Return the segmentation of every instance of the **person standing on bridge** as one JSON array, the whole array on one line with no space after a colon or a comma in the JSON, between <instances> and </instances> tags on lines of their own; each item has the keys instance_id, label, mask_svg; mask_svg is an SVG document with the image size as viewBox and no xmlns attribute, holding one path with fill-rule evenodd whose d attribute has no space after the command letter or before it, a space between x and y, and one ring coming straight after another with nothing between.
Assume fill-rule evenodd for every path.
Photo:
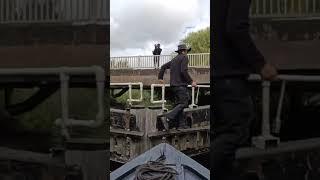
<instances>
[{"instance_id":1,"label":"person standing on bridge","mask_svg":"<svg viewBox=\"0 0 320 180\"><path fill-rule=\"evenodd\" d=\"M221 1L215 0L213 3L213 11L214 32L213 41L214 56L211 67L211 79L213 83L213 103L212 108L213 120L210 124L211 132L211 155L210 160L212 176L214 180L234 180L242 179L239 174L236 174L233 167L233 163L235 159L235 153L238 148L249 142L251 121L254 116L254 110L249 88L248 76L252 73L257 73L261 75L262 79L267 80L274 80L277 76L277 71L274 66L266 62L263 55L259 52L250 36L249 29L249 18L250 0L225 0Z\"/></svg>"},{"instance_id":2,"label":"person standing on bridge","mask_svg":"<svg viewBox=\"0 0 320 180\"><path fill-rule=\"evenodd\" d=\"M162 50L160 47L160 44L155 44L155 49L153 51L153 55L155 55L154 58L154 65L155 69L158 69L159 67L159 63L160 57Z\"/></svg>"},{"instance_id":3,"label":"person standing on bridge","mask_svg":"<svg viewBox=\"0 0 320 180\"><path fill-rule=\"evenodd\" d=\"M189 60L187 54L192 48L187 48L186 44L182 44L178 45L178 49L176 52L179 54L177 56L167 63L161 66L161 68L158 77L160 83L164 84L163 76L166 69L170 69L170 85L172 88L175 98L175 106L170 112L163 114L162 118L164 117L170 122L174 123L177 128L183 129L187 128L186 124L183 118L183 109L187 107L190 99L187 87L190 83L193 87L197 85L195 81L191 77L188 72L188 64ZM164 125L166 129L168 129L168 125L164 120Z\"/></svg>"}]
</instances>

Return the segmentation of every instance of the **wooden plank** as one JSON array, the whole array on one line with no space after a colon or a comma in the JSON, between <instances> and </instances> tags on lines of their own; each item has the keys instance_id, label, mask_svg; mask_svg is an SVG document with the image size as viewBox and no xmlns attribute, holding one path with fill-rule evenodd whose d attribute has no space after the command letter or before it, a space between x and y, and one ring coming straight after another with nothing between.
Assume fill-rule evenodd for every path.
<instances>
[{"instance_id":1,"label":"wooden plank","mask_svg":"<svg viewBox=\"0 0 320 180\"><path fill-rule=\"evenodd\" d=\"M36 163L49 165L53 165L59 167L63 167L65 166L63 162L61 162L57 159L50 157L50 154L39 153L28 151L11 149L6 147L0 147L0 160L11 160L25 162Z\"/></svg>"},{"instance_id":2,"label":"wooden plank","mask_svg":"<svg viewBox=\"0 0 320 180\"><path fill-rule=\"evenodd\" d=\"M106 179L107 175L107 171L109 168L108 161L108 153L109 152L100 150L98 151L92 151L72 150L66 152L66 164L71 166L75 165L79 165L81 168L83 176L83 180L99 180Z\"/></svg>"},{"instance_id":3,"label":"wooden plank","mask_svg":"<svg viewBox=\"0 0 320 180\"><path fill-rule=\"evenodd\" d=\"M210 126L205 126L203 127L199 127L184 129L177 130L161 131L153 133L148 134L148 137L153 138L151 137L156 137L167 136L171 135L184 134L191 133L199 131L208 131L210 130Z\"/></svg>"},{"instance_id":4,"label":"wooden plank","mask_svg":"<svg viewBox=\"0 0 320 180\"><path fill-rule=\"evenodd\" d=\"M121 129L111 129L110 127L110 133L126 135L137 136L141 137L144 136L144 132L132 131L128 131Z\"/></svg>"}]
</instances>

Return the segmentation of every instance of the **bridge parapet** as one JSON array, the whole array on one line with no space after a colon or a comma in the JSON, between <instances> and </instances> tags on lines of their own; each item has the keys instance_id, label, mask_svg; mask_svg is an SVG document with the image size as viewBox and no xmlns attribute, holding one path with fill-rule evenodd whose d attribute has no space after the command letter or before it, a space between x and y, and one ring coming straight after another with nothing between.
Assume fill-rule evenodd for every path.
<instances>
[{"instance_id":1,"label":"bridge parapet","mask_svg":"<svg viewBox=\"0 0 320 180\"><path fill-rule=\"evenodd\" d=\"M109 0L0 0L0 24L13 24L36 23L71 23L76 25L79 24L90 24L94 23L103 24L109 24Z\"/></svg>"},{"instance_id":2,"label":"bridge parapet","mask_svg":"<svg viewBox=\"0 0 320 180\"><path fill-rule=\"evenodd\" d=\"M110 69L157 69L159 68L155 66L155 58L159 59L159 64L160 66L168 62L176 56L175 54L173 55L161 55L139 56L125 56L111 57L110 60ZM208 68L209 68L210 64L210 53L195 53L191 54L188 54L189 62L189 67Z\"/></svg>"},{"instance_id":3,"label":"bridge parapet","mask_svg":"<svg viewBox=\"0 0 320 180\"><path fill-rule=\"evenodd\" d=\"M252 4L251 6L250 13L251 17L256 18L279 18L300 17L315 17L320 16L320 6L319 1L315 0L252 0Z\"/></svg>"}]
</instances>

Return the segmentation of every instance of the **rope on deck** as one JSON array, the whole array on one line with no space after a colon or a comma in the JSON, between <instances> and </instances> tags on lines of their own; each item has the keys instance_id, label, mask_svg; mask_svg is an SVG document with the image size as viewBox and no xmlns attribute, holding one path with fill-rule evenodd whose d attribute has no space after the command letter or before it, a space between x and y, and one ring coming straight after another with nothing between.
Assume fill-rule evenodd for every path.
<instances>
[{"instance_id":1,"label":"rope on deck","mask_svg":"<svg viewBox=\"0 0 320 180\"><path fill-rule=\"evenodd\" d=\"M174 168L167 166L169 165L164 164L165 156L161 156L155 161L150 161L145 164L141 165L137 170L135 175L135 179L133 180L175 180L175 176L178 174L176 170Z\"/></svg>"}]
</instances>

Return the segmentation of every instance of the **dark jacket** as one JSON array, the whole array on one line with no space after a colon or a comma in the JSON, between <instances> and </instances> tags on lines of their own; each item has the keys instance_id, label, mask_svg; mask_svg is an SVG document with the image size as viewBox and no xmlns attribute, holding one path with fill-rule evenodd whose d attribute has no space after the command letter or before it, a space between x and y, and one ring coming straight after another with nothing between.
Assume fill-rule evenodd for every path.
<instances>
[{"instance_id":1,"label":"dark jacket","mask_svg":"<svg viewBox=\"0 0 320 180\"><path fill-rule=\"evenodd\" d=\"M193 81L188 72L188 60L189 62L188 56L183 54L179 54L173 59L167 63L161 66L160 73L159 71L158 79L163 79L164 74L166 69L170 69L170 86L187 86L187 85L192 83L192 81Z\"/></svg>"},{"instance_id":2,"label":"dark jacket","mask_svg":"<svg viewBox=\"0 0 320 180\"><path fill-rule=\"evenodd\" d=\"M213 78L216 78L232 76L246 76L252 73L259 73L265 63L264 57L262 55L256 47L249 33L249 18L250 0L222 0L220 1L213 1L212 19L213 23L213 57L211 67Z\"/></svg>"},{"instance_id":3,"label":"dark jacket","mask_svg":"<svg viewBox=\"0 0 320 180\"><path fill-rule=\"evenodd\" d=\"M153 51L153 55L160 55L162 51L162 49L160 48L155 48Z\"/></svg>"}]
</instances>

